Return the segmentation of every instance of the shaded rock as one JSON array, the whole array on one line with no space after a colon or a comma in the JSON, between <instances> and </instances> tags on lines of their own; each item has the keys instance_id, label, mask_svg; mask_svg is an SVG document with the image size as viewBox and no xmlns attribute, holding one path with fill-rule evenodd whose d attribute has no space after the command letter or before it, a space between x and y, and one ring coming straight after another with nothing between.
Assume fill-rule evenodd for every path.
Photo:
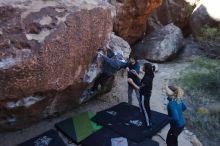
<instances>
[{"instance_id":1,"label":"shaded rock","mask_svg":"<svg viewBox=\"0 0 220 146\"><path fill-rule=\"evenodd\" d=\"M161 62L166 61L175 57L184 44L183 35L180 29L176 26L172 24L169 24L159 29L154 31L148 35L141 41L137 43L134 47L134 54L140 59L145 59L157 62Z\"/></svg>"},{"instance_id":2,"label":"shaded rock","mask_svg":"<svg viewBox=\"0 0 220 146\"><path fill-rule=\"evenodd\" d=\"M97 50L105 45L112 30L113 22L112 23L111 9L108 3L97 0L67 1L61 1L57 0L53 1L47 0L32 1L26 0L18 0L12 1L0 1L0 92L0 129L4 130L21 128L41 119L70 109L78 105L80 96L88 85L83 82L83 77Z\"/></svg>"},{"instance_id":3,"label":"shaded rock","mask_svg":"<svg viewBox=\"0 0 220 146\"><path fill-rule=\"evenodd\" d=\"M178 57L178 59L186 60L188 61L192 61L196 59L197 58L204 57L205 55L204 51L202 50L202 46L197 42L194 40L192 36L190 36L184 39L185 45L181 51Z\"/></svg>"},{"instance_id":4,"label":"shaded rock","mask_svg":"<svg viewBox=\"0 0 220 146\"><path fill-rule=\"evenodd\" d=\"M143 37L145 32L146 32L146 23L150 14L162 3L162 0L138 0L140 1L132 0L109 0L110 3L116 7L116 16L114 24L114 31L117 35L121 37L127 41L131 44L132 44Z\"/></svg>"},{"instance_id":5,"label":"shaded rock","mask_svg":"<svg viewBox=\"0 0 220 146\"><path fill-rule=\"evenodd\" d=\"M188 1L184 0L174 0L176 1L170 0L164 0L161 6L154 12L150 18L148 24L149 22L150 27L156 29L158 25L161 26L168 25L166 24L173 23L185 31L189 28L188 26L189 22L188 24L192 11L193 11L195 2L193 2L189 3Z\"/></svg>"},{"instance_id":6,"label":"shaded rock","mask_svg":"<svg viewBox=\"0 0 220 146\"><path fill-rule=\"evenodd\" d=\"M216 0L204 1L206 0L201 0L193 12L193 13L190 20L190 26L194 37L203 47L204 51L208 57L215 58L220 58L220 49L219 51L220 43L220 1Z\"/></svg>"},{"instance_id":7,"label":"shaded rock","mask_svg":"<svg viewBox=\"0 0 220 146\"><path fill-rule=\"evenodd\" d=\"M196 36L200 34L202 29L205 27L215 27L219 26L220 22L220 1L218 0L212 0L208 1L204 0L201 0L198 4L194 10L190 19L190 25L193 35Z\"/></svg>"}]
</instances>

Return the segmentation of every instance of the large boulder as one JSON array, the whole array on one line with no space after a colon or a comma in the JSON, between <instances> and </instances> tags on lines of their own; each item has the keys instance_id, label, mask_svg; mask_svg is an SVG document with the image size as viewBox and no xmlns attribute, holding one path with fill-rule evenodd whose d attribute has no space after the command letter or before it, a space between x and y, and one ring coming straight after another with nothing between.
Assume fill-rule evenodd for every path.
<instances>
[{"instance_id":1,"label":"large boulder","mask_svg":"<svg viewBox=\"0 0 220 146\"><path fill-rule=\"evenodd\" d=\"M176 1L170 0L164 0L161 6L157 8L153 14L151 16L148 23L150 27L151 28L156 29L158 25L159 26L163 26L166 25L170 23L174 23L175 25L179 27L185 31L189 30L188 27L190 17L197 2L197 0L174 0Z\"/></svg>"},{"instance_id":2,"label":"large boulder","mask_svg":"<svg viewBox=\"0 0 220 146\"><path fill-rule=\"evenodd\" d=\"M141 41L134 46L134 53L137 58L141 59L145 59L156 62L163 62L173 58L179 51L183 46L184 44L183 35L180 29L181 28L179 28L171 23L159 29L154 31L148 35Z\"/></svg>"},{"instance_id":3,"label":"large boulder","mask_svg":"<svg viewBox=\"0 0 220 146\"><path fill-rule=\"evenodd\" d=\"M196 36L200 34L201 30L205 27L215 27L219 25L220 23L220 1L218 0L211 0L207 1L205 0L201 0L198 4L194 10L190 19L190 25L193 35Z\"/></svg>"},{"instance_id":4,"label":"large boulder","mask_svg":"<svg viewBox=\"0 0 220 146\"><path fill-rule=\"evenodd\" d=\"M120 36L131 44L132 44L143 37L145 32L146 32L146 23L150 14L159 6L161 5L162 1L162 0L114 0L109 0L111 4L115 6L116 8L116 17L114 23L114 30L118 36Z\"/></svg>"},{"instance_id":5,"label":"large boulder","mask_svg":"<svg viewBox=\"0 0 220 146\"><path fill-rule=\"evenodd\" d=\"M220 58L220 49L219 51L220 43L220 1L218 0L211 0L207 1L205 0L201 0L193 12L193 13L190 20L190 25L194 38L202 45L204 50L209 57L215 57Z\"/></svg>"},{"instance_id":6,"label":"large boulder","mask_svg":"<svg viewBox=\"0 0 220 146\"><path fill-rule=\"evenodd\" d=\"M14 1L0 1L0 91L0 130L15 129L27 126L33 122L52 115L65 111L78 105L79 99L87 85L83 81L84 74L96 53L96 51L107 43L108 37L112 30L113 23L112 19L111 8L108 3L97 0L66 1L54 0L40 0L36 1L24 0L16 0Z\"/></svg>"}]
</instances>

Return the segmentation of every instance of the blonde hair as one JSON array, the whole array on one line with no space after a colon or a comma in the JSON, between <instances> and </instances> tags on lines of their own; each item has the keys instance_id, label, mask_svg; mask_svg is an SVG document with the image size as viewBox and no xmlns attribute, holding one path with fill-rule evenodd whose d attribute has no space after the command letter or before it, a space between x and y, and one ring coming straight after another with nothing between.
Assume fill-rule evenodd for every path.
<instances>
[{"instance_id":1,"label":"blonde hair","mask_svg":"<svg viewBox=\"0 0 220 146\"><path fill-rule=\"evenodd\" d=\"M180 87L176 86L169 86L169 88L173 93L173 98L176 102L177 101L181 100L184 94L184 92Z\"/></svg>"}]
</instances>

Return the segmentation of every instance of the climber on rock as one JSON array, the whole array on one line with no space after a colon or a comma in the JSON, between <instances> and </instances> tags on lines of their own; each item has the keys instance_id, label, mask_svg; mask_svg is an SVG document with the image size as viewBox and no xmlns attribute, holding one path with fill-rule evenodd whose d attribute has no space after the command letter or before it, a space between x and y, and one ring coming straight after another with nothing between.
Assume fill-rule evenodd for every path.
<instances>
[{"instance_id":1,"label":"climber on rock","mask_svg":"<svg viewBox=\"0 0 220 146\"><path fill-rule=\"evenodd\" d=\"M91 92L95 92L98 91L98 87L100 84L102 88L103 87L105 83L106 83L108 79L112 78L112 79L114 78L114 74L118 71L123 68L126 68L128 63L124 60L123 56L123 52L121 51L120 50L115 53L108 49L108 56L101 53L101 51L98 52L98 56L99 55L101 60L102 60L103 65L102 66L102 70L101 72L95 80L93 85L91 89Z\"/></svg>"}]
</instances>

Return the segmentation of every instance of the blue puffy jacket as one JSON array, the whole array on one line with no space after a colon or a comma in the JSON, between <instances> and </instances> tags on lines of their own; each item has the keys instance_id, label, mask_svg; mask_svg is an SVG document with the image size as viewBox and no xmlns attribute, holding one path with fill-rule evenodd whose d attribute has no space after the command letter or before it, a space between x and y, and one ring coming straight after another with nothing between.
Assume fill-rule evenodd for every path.
<instances>
[{"instance_id":1,"label":"blue puffy jacket","mask_svg":"<svg viewBox=\"0 0 220 146\"><path fill-rule=\"evenodd\" d=\"M112 75L117 71L118 71L123 68L125 68L129 65L128 64L127 62L123 62L119 60L113 58L105 57L107 56L102 56L104 61L102 72L106 74L107 76L111 76Z\"/></svg>"},{"instance_id":2,"label":"blue puffy jacket","mask_svg":"<svg viewBox=\"0 0 220 146\"><path fill-rule=\"evenodd\" d=\"M170 118L170 122L171 126L178 127L184 127L185 123L185 120L182 114L182 112L186 110L186 106L183 101L178 102L172 99L172 97L169 97L167 98L169 102L167 106L168 112L168 114Z\"/></svg>"}]
</instances>

